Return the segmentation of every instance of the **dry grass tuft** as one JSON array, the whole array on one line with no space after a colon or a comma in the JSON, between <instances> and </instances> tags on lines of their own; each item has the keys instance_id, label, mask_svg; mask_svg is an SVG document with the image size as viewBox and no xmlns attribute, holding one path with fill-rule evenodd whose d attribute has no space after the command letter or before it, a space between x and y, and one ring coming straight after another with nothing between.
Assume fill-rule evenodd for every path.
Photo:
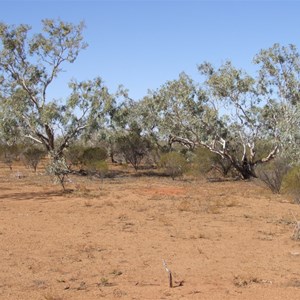
<instances>
[{"instance_id":1,"label":"dry grass tuft","mask_svg":"<svg viewBox=\"0 0 300 300\"><path fill-rule=\"evenodd\" d=\"M59 296L50 294L46 294L48 295L44 295L44 298L47 300L63 300L63 298Z\"/></svg>"},{"instance_id":2,"label":"dry grass tuft","mask_svg":"<svg viewBox=\"0 0 300 300\"><path fill-rule=\"evenodd\" d=\"M190 201L189 201L185 199L186 200L182 200L179 204L177 208L180 211L191 211L191 205Z\"/></svg>"},{"instance_id":3,"label":"dry grass tuft","mask_svg":"<svg viewBox=\"0 0 300 300\"><path fill-rule=\"evenodd\" d=\"M238 287L246 287L253 284L272 284L272 282L268 280L266 280L260 279L254 276L247 276L235 275L233 281L234 285Z\"/></svg>"}]
</instances>

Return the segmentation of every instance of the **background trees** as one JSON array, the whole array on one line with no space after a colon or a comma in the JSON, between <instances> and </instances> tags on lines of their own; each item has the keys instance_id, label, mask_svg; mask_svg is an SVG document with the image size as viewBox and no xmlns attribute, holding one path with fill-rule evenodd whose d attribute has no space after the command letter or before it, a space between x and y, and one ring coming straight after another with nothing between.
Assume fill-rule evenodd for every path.
<instances>
[{"instance_id":1,"label":"background trees","mask_svg":"<svg viewBox=\"0 0 300 300\"><path fill-rule=\"evenodd\" d=\"M274 157L278 148L277 142L273 140L274 145L265 157L259 157L256 148L256 142L261 139L269 139L268 135L261 121L264 117L258 96L254 86L255 80L244 72L233 67L231 63L227 62L216 70L208 62L199 66L200 73L206 77L204 84L200 87L188 76L182 73L177 80L169 81L158 90L150 94L144 101L144 105L148 104L150 96L155 107L152 111L148 110L148 114L153 116L153 124L157 124L157 129L152 127L152 131L163 133L166 139L167 135L170 144L177 142L191 149L202 146L217 154L224 159L229 160L233 166L244 179L256 176L254 169L256 165L268 161Z\"/></svg>"},{"instance_id":2,"label":"background trees","mask_svg":"<svg viewBox=\"0 0 300 300\"><path fill-rule=\"evenodd\" d=\"M137 171L140 164L142 160L146 155L151 147L149 140L141 135L141 128L138 127L136 123L132 123L128 134L117 137L117 146L119 150L123 155L126 161L132 165L136 171Z\"/></svg>"},{"instance_id":3,"label":"background trees","mask_svg":"<svg viewBox=\"0 0 300 300\"><path fill-rule=\"evenodd\" d=\"M260 66L259 75L257 82L260 95L267 103L264 110L265 120L268 129L276 128L272 133L273 138L279 139L282 150L282 154L287 158L295 163L299 163L299 151L300 141L299 137L300 114L300 59L298 49L293 45L283 46L275 44L271 47L260 51L254 58L255 63Z\"/></svg>"},{"instance_id":4,"label":"background trees","mask_svg":"<svg viewBox=\"0 0 300 300\"><path fill-rule=\"evenodd\" d=\"M254 60L258 68L258 76L254 77L237 68L229 60L217 68L206 61L198 66L202 81L197 83L185 73L181 73L177 79L168 81L155 91L150 91L142 100L135 102L128 95L128 91L121 87L115 94L110 93L100 77L79 82L75 79L69 83L70 95L65 100L49 99L48 90L51 84L63 70L64 65L75 61L80 51L87 47L83 39L83 23L76 25L58 20L45 19L41 33L30 35L30 25L11 26L0 23L0 136L2 145L14 145L21 136L43 146L54 160L63 161L66 150L74 140L80 138L92 147L104 140L109 154L113 162L115 151L119 152L137 169L143 157L154 149L158 156L171 150L174 143L179 143L191 151L203 147L219 157L218 163L226 174L231 166L244 180L256 176L256 167L271 160L279 153L288 161L295 164L299 163L299 132L300 66L299 53L294 45L283 47L277 44L266 50L261 50Z\"/></svg>"}]
</instances>

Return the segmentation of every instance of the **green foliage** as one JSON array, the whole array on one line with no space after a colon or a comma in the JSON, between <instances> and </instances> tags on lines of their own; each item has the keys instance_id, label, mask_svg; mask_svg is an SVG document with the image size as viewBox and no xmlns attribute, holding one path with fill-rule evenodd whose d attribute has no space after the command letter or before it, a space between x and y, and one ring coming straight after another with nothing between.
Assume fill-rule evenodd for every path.
<instances>
[{"instance_id":1,"label":"green foliage","mask_svg":"<svg viewBox=\"0 0 300 300\"><path fill-rule=\"evenodd\" d=\"M276 42L271 48L260 50L260 53L255 56L254 61L256 64L261 66L259 75L260 75L258 83L259 83L260 93L272 98L276 97L287 102L292 105L295 105L300 102L299 80L300 68L299 53L295 45L282 46Z\"/></svg>"},{"instance_id":2,"label":"green foliage","mask_svg":"<svg viewBox=\"0 0 300 300\"><path fill-rule=\"evenodd\" d=\"M53 153L49 153L53 155L51 156L50 161L46 169L47 173L51 176L54 177L55 182L60 184L62 187L64 191L66 191L65 184L67 178L69 173L69 169L65 159L63 156L59 157L55 157L54 158Z\"/></svg>"},{"instance_id":3,"label":"green foliage","mask_svg":"<svg viewBox=\"0 0 300 300\"><path fill-rule=\"evenodd\" d=\"M116 143L117 141L117 146L118 150L122 153L127 163L129 163L133 166L135 170L137 170L142 160L151 148L151 145L148 139L142 136L141 135L139 130L137 129L133 129L130 133L125 136L118 137Z\"/></svg>"},{"instance_id":4,"label":"green foliage","mask_svg":"<svg viewBox=\"0 0 300 300\"><path fill-rule=\"evenodd\" d=\"M28 148L23 152L23 156L26 164L34 169L34 172L36 172L37 167L39 163L42 158L46 154L45 151L39 148L33 146L29 148Z\"/></svg>"},{"instance_id":5,"label":"green foliage","mask_svg":"<svg viewBox=\"0 0 300 300\"><path fill-rule=\"evenodd\" d=\"M83 154L84 150L85 150L84 146L83 146L79 144L74 144L70 146L64 151L64 156L69 166L77 166L81 163L80 159Z\"/></svg>"},{"instance_id":6,"label":"green foliage","mask_svg":"<svg viewBox=\"0 0 300 300\"><path fill-rule=\"evenodd\" d=\"M91 147L84 150L83 153L80 158L81 163L85 165L86 166L92 165L97 163L97 162L106 160L108 155L107 154L107 150L101 147Z\"/></svg>"},{"instance_id":7,"label":"green foliage","mask_svg":"<svg viewBox=\"0 0 300 300\"><path fill-rule=\"evenodd\" d=\"M205 148L201 147L199 147L194 151L193 164L193 170L194 168L196 172L204 175L208 173L208 172L212 170L215 156L212 152Z\"/></svg>"},{"instance_id":8,"label":"green foliage","mask_svg":"<svg viewBox=\"0 0 300 300\"><path fill-rule=\"evenodd\" d=\"M232 97L233 94L239 95L238 94L242 95L249 92L253 89L254 79L241 70L235 68L230 61L227 61L217 70L214 69L212 65L206 62L200 65L198 68L201 74L207 76L207 82L208 86L212 89L214 96L218 97L230 102L233 101L240 101L237 97L234 100Z\"/></svg>"},{"instance_id":9,"label":"green foliage","mask_svg":"<svg viewBox=\"0 0 300 300\"><path fill-rule=\"evenodd\" d=\"M0 155L3 162L12 170L12 166L14 161L19 160L19 159L24 147L24 145L20 144L12 143L14 144L9 144L5 143L0 145Z\"/></svg>"},{"instance_id":10,"label":"green foliage","mask_svg":"<svg viewBox=\"0 0 300 300\"><path fill-rule=\"evenodd\" d=\"M232 165L231 161L226 158L222 158L219 154L213 153L208 149L203 147L198 147L194 152L193 163L193 167L196 171L198 173L205 175L210 172L210 171L215 170L223 176L227 176L230 171L232 167Z\"/></svg>"},{"instance_id":11,"label":"green foliage","mask_svg":"<svg viewBox=\"0 0 300 300\"><path fill-rule=\"evenodd\" d=\"M104 178L108 171L108 165L106 161L108 154L106 149L102 147L89 147L84 150L82 154L79 158L80 163L83 164L83 165L89 176L98 176L102 179Z\"/></svg>"},{"instance_id":12,"label":"green foliage","mask_svg":"<svg viewBox=\"0 0 300 300\"><path fill-rule=\"evenodd\" d=\"M83 40L82 32L84 27L83 22L76 25L58 20L46 19L42 21L43 25L42 32L30 36L30 25L10 26L0 22L0 111L5 112L1 121L1 127L5 133L14 132L40 143L44 146L48 153L52 153L53 157L60 157L66 148L86 129L92 130L106 123L113 105L114 99L109 93L100 77L94 79L81 82L74 80L69 84L71 95L66 101L61 101L47 99L48 89L51 84L63 70L63 64L68 63L73 63L82 49L86 48L86 44ZM56 135L59 127L62 139L58 139Z\"/></svg>"},{"instance_id":13,"label":"green foliage","mask_svg":"<svg viewBox=\"0 0 300 300\"><path fill-rule=\"evenodd\" d=\"M294 198L295 203L300 203L300 166L295 166L287 173L283 180L283 184L282 187L283 191L287 193L292 195Z\"/></svg>"},{"instance_id":14,"label":"green foliage","mask_svg":"<svg viewBox=\"0 0 300 300\"><path fill-rule=\"evenodd\" d=\"M99 161L89 161L86 166L87 166L88 172L90 175L94 175L99 176L102 180L108 172L109 170L108 165L106 161L101 161L101 160Z\"/></svg>"},{"instance_id":15,"label":"green foliage","mask_svg":"<svg viewBox=\"0 0 300 300\"><path fill-rule=\"evenodd\" d=\"M170 152L162 155L160 159L160 165L164 170L164 172L174 180L176 177L180 177L181 176L186 172L188 168L188 164L183 154L182 154L178 152Z\"/></svg>"},{"instance_id":16,"label":"green foliage","mask_svg":"<svg viewBox=\"0 0 300 300\"><path fill-rule=\"evenodd\" d=\"M245 179L256 177L254 166L270 161L277 155L279 147L286 157L298 162L300 145L299 129L300 125L300 70L299 53L294 45L283 47L275 43L271 48L263 50L256 56L254 61L259 67L258 77L254 78L228 61L216 68L206 61L197 67L205 81L198 84L185 73L181 73L177 79L168 81L155 91L150 91L142 100L136 103L128 97L127 90L121 87L115 94L110 94L100 77L80 82L73 80L68 84L71 90L70 96L64 101L51 100L47 98L49 87L62 71L65 64L74 62L81 50L86 48L82 33L84 28L84 23L73 24L59 20L44 19L42 23L43 27L40 33L30 35L31 27L27 25L11 26L0 22L0 141L12 145L21 135L43 145L53 158L60 158L65 152L72 165L78 163L80 155L75 155L74 150L64 151L80 136L91 137L97 131L97 138L105 136L105 140L110 144L110 153L112 161L117 148L136 170L151 147L149 140L160 150L168 140L170 146L175 143L180 143L191 150L201 146L218 155L205 153L202 160L198 159L200 172L207 172L211 163L225 175L230 171L231 166ZM259 141L273 141L267 151L259 151ZM85 160L85 165L96 158L92 157ZM119 97L124 97L125 101L117 101ZM56 135L59 128L60 138Z\"/></svg>"},{"instance_id":17,"label":"green foliage","mask_svg":"<svg viewBox=\"0 0 300 300\"><path fill-rule=\"evenodd\" d=\"M296 164L300 163L299 157L300 141L299 137L300 117L300 67L299 52L296 46L291 44L287 46L282 46L276 42L271 48L263 49L255 57L254 62L260 66L258 82L258 92L261 98L267 103L265 111L267 122L268 120L269 130L273 132L274 139L280 140L282 153L285 157L293 160ZM276 131L272 130L276 128Z\"/></svg>"},{"instance_id":18,"label":"green foliage","mask_svg":"<svg viewBox=\"0 0 300 300\"><path fill-rule=\"evenodd\" d=\"M259 179L263 181L270 189L273 193L280 193L283 182L285 176L288 172L290 168L289 163L285 159L278 157L266 165L259 165L256 169L256 173Z\"/></svg>"}]
</instances>

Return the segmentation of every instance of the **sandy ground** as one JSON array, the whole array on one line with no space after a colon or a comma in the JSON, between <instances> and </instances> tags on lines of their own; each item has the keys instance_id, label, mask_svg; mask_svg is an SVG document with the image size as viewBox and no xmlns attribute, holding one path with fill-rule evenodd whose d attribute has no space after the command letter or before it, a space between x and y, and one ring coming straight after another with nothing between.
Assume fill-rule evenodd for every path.
<instances>
[{"instance_id":1,"label":"sandy ground","mask_svg":"<svg viewBox=\"0 0 300 300\"><path fill-rule=\"evenodd\" d=\"M25 300L45 299L49 300L74 299L256 299L300 299L300 241L291 239L295 223L292 213L300 220L300 206L290 203L286 197L274 195L256 182L222 182L210 183L203 180L173 180L163 177L121 177L102 181L76 177L72 177L68 187L73 189L72 193L62 193L60 187L52 183L46 175L40 172L35 174L24 168L9 170L4 164L0 167L0 299ZM164 259L173 276L173 288L169 287L168 274L162 264ZM17 178L18 169L25 177Z\"/></svg>"}]
</instances>

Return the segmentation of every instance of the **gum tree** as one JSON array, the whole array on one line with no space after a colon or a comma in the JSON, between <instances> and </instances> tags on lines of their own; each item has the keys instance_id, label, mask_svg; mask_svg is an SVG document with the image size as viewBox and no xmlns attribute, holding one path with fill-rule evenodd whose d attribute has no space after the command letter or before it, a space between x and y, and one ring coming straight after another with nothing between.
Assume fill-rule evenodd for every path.
<instances>
[{"instance_id":1,"label":"gum tree","mask_svg":"<svg viewBox=\"0 0 300 300\"><path fill-rule=\"evenodd\" d=\"M264 112L266 116L267 124L268 128L277 128L275 134L280 142L283 156L294 163L299 163L300 135L300 55L295 45L282 46L279 44L274 44L271 48L261 50L255 57L254 62L260 67L258 84L260 92L263 96L267 104Z\"/></svg>"},{"instance_id":2,"label":"gum tree","mask_svg":"<svg viewBox=\"0 0 300 300\"><path fill-rule=\"evenodd\" d=\"M263 117L254 85L254 79L242 71L233 67L231 63L227 62L216 70L211 64L205 63L199 66L199 70L206 79L202 87L197 86L190 77L183 73L177 80L169 81L158 90L152 93L152 100L156 108L152 114L160 134L169 139L169 143L179 143L191 149L198 147L204 147L225 159L229 160L238 173L245 179L256 177L255 170L256 165L267 162L276 156L278 147L276 143L265 157L258 157L256 150L256 144L258 140L267 138L266 132L262 126L261 118Z\"/></svg>"},{"instance_id":3,"label":"gum tree","mask_svg":"<svg viewBox=\"0 0 300 300\"><path fill-rule=\"evenodd\" d=\"M112 102L112 98L100 78L83 82L72 81L69 85L71 92L69 98L63 101L48 98L49 87L62 71L65 64L74 62L81 50L86 48L87 44L83 40L82 32L84 27L83 23L76 25L58 20L46 19L42 21L43 28L41 33L30 35L30 26L26 25L12 26L0 22L0 73L1 109L4 116L1 121L4 128L11 127L17 128L20 134L42 145L55 161L62 158L64 149L68 147L69 143L87 128L92 128L103 121Z\"/></svg>"}]
</instances>

